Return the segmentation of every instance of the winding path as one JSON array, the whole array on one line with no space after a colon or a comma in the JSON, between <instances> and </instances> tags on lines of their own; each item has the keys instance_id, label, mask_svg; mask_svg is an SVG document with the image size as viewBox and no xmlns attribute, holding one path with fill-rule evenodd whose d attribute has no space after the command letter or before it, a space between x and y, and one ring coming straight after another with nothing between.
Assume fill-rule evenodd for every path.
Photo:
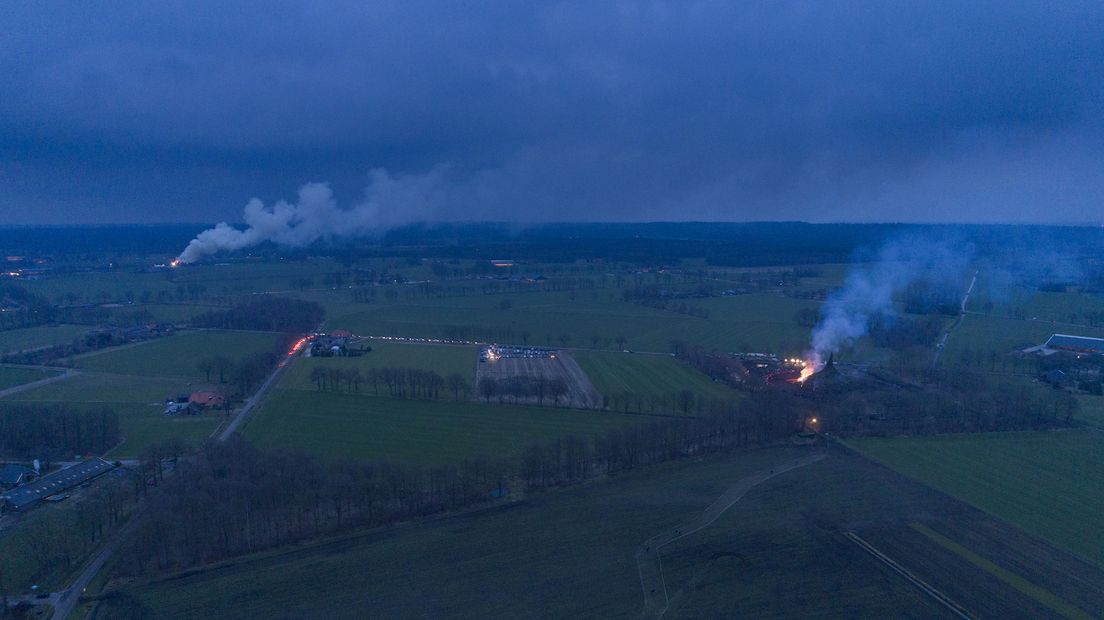
<instances>
[{"instance_id":1,"label":"winding path","mask_svg":"<svg viewBox=\"0 0 1104 620\"><path fill-rule=\"evenodd\" d=\"M676 528L659 533L645 541L635 554L644 598L644 607L640 618L661 618L668 609L670 602L663 574L660 553L662 547L710 526L726 511L740 500L749 490L766 481L785 472L805 466L824 459L826 455L821 453L789 461L772 469L755 473L741 479L729 488L698 516Z\"/></svg>"}]
</instances>

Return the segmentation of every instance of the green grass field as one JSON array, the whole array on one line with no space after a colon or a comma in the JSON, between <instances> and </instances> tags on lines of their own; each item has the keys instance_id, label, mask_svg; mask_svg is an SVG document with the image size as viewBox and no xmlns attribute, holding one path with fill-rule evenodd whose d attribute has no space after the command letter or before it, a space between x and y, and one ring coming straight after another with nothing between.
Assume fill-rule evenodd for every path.
<instances>
[{"instance_id":1,"label":"green grass field","mask_svg":"<svg viewBox=\"0 0 1104 620\"><path fill-rule=\"evenodd\" d=\"M699 398L706 400L735 400L739 395L735 390L716 382L685 364L669 356L660 356L591 351L578 351L572 355L602 395L611 396L627 392L649 396L669 396L687 388Z\"/></svg>"},{"instance_id":2,"label":"green grass field","mask_svg":"<svg viewBox=\"0 0 1104 620\"><path fill-rule=\"evenodd\" d=\"M1104 397L1093 395L1078 395L1078 399L1081 409L1079 419L1086 424L1100 428L1104 428Z\"/></svg>"},{"instance_id":3,"label":"green grass field","mask_svg":"<svg viewBox=\"0 0 1104 620\"><path fill-rule=\"evenodd\" d=\"M640 416L592 411L445 401L406 400L352 394L280 389L271 395L261 411L257 412L245 428L244 435L262 445L300 448L327 457L348 457L420 463L439 463L484 456L494 457L517 453L534 440L547 440L572 433L585 436L611 428L648 421Z\"/></svg>"},{"instance_id":4,"label":"green grass field","mask_svg":"<svg viewBox=\"0 0 1104 620\"><path fill-rule=\"evenodd\" d=\"M57 375L58 371L45 370L32 368L0 367L0 390L48 378Z\"/></svg>"},{"instance_id":5,"label":"green grass field","mask_svg":"<svg viewBox=\"0 0 1104 620\"><path fill-rule=\"evenodd\" d=\"M1099 517L1104 508L1104 488L1097 483L1104 478L1104 452L1100 449L1103 436L1094 431L1078 431L1010 433L948 436L922 438L858 439L848 442L858 450L909 476L947 493L1026 530L1104 568L1104 529L1099 528Z\"/></svg>"},{"instance_id":6,"label":"green grass field","mask_svg":"<svg viewBox=\"0 0 1104 620\"><path fill-rule=\"evenodd\" d=\"M166 398L199 386L173 379L82 372L74 376L39 388L18 393L7 398L4 402L55 403L79 409L107 407L117 412L124 441L105 455L114 458L139 457L145 447L168 437L177 437L196 445L205 440L223 420L222 412L195 416L164 416L163 403Z\"/></svg>"},{"instance_id":7,"label":"green grass field","mask_svg":"<svg viewBox=\"0 0 1104 620\"><path fill-rule=\"evenodd\" d=\"M126 586L158 618L200 618L231 615L241 619L344 616L403 618L637 618L644 602L635 555L646 539L672 529L713 502L727 487L752 472L764 470L808 452L790 448L775 448L680 462L535 497L482 512L402 525L278 552L253 556L147 584ZM778 477L754 489L709 527L663 550L665 578L672 604L668 617L824 617L941 617L941 608L901 578L894 577L836 531L853 523L895 522L915 513L939 510L939 500L891 472L858 458L839 455Z\"/></svg>"},{"instance_id":8,"label":"green grass field","mask_svg":"<svg viewBox=\"0 0 1104 620\"><path fill-rule=\"evenodd\" d=\"M577 292L573 301L567 292L542 292L518 294L482 295L455 298L354 304L331 294L310 294L303 297L320 301L327 307L327 327L349 329L358 334L418 337L447 337L447 326L476 326L501 332L512 329L515 342L565 347L564 335L568 336L566 346L592 348L594 335L599 338L598 348L613 348L616 337L624 336L630 349L641 351L668 352L672 338L726 351L767 349L799 352L807 346L809 332L793 320L799 308L817 306L816 302L794 299L771 293L693 300L694 305L709 308L710 316L706 319L622 302L620 288ZM513 307L503 310L498 306L503 299L510 299Z\"/></svg>"},{"instance_id":9,"label":"green grass field","mask_svg":"<svg viewBox=\"0 0 1104 620\"><path fill-rule=\"evenodd\" d=\"M271 350L277 342L277 336L271 333L255 332L207 330L187 332L168 337L151 340L132 346L126 346L75 358L74 367L88 371L151 377L168 377L194 379L205 379L204 373L196 367L200 359L221 355L235 361L256 353Z\"/></svg>"},{"instance_id":10,"label":"green grass field","mask_svg":"<svg viewBox=\"0 0 1104 620\"><path fill-rule=\"evenodd\" d=\"M162 404L106 403L119 412L120 426L125 440L106 454L106 458L129 458L140 457L145 448L169 437L178 438L194 446L202 444L226 418L226 414L221 411L208 412L197 416L164 416Z\"/></svg>"},{"instance_id":11,"label":"green grass field","mask_svg":"<svg viewBox=\"0 0 1104 620\"><path fill-rule=\"evenodd\" d=\"M162 414L165 398L217 386L217 375L209 383L196 365L199 358L222 355L234 361L255 352L268 350L276 343L274 334L227 331L196 331L109 350L75 359L74 366L80 371L76 375L54 383L10 396L8 400L15 402L45 402L77 407L107 406L118 412L124 442L109 452L110 458L138 457L147 446L169 437L177 437L195 445L204 441L223 420L223 413L209 412L200 416L166 416Z\"/></svg>"},{"instance_id":12,"label":"green grass field","mask_svg":"<svg viewBox=\"0 0 1104 620\"><path fill-rule=\"evenodd\" d=\"M198 383L169 378L159 378L96 372L79 371L79 373L60 381L12 395L7 399L15 401L74 402L96 403L105 402L114 402L161 403L169 396L188 391L190 387L199 385Z\"/></svg>"},{"instance_id":13,"label":"green grass field","mask_svg":"<svg viewBox=\"0 0 1104 620\"><path fill-rule=\"evenodd\" d=\"M412 368L437 372L444 377L454 373L460 374L471 384L474 378L474 367L477 362L477 348L472 346L429 345L370 340L355 344L354 348L364 345L372 347L372 351L359 357L306 358L297 360L294 366L282 380L282 387L315 391L316 386L309 376L314 367L333 368L354 368L364 372L373 368Z\"/></svg>"},{"instance_id":14,"label":"green grass field","mask_svg":"<svg viewBox=\"0 0 1104 620\"><path fill-rule=\"evenodd\" d=\"M1000 357L1027 347L1044 343L1051 334L1058 333L1095 337L1104 337L1104 329L1095 329L1050 323L1046 321L1035 321L974 314L967 314L948 340L944 359L950 362L956 362L964 348L985 353L994 352Z\"/></svg>"},{"instance_id":15,"label":"green grass field","mask_svg":"<svg viewBox=\"0 0 1104 620\"><path fill-rule=\"evenodd\" d=\"M13 352L69 343L78 338L89 330L88 326L78 325L63 325L40 326L20 329L0 331L0 353L7 352Z\"/></svg>"}]
</instances>

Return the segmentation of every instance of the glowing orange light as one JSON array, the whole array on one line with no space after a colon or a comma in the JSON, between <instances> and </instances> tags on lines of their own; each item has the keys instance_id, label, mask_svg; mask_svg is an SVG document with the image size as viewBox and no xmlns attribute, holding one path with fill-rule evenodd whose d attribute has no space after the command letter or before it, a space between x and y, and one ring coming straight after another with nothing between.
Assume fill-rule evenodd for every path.
<instances>
[{"instance_id":1,"label":"glowing orange light","mask_svg":"<svg viewBox=\"0 0 1104 620\"><path fill-rule=\"evenodd\" d=\"M180 258L175 258L177 259L173 259L170 263L170 267L175 268L180 264Z\"/></svg>"}]
</instances>

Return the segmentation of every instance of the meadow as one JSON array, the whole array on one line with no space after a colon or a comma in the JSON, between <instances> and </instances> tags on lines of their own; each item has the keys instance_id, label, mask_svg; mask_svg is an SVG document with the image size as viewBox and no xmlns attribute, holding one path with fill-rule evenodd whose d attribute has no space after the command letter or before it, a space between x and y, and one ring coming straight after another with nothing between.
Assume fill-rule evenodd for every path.
<instances>
[{"instance_id":1,"label":"meadow","mask_svg":"<svg viewBox=\"0 0 1104 620\"><path fill-rule=\"evenodd\" d=\"M48 325L0 331L0 353L28 350L69 343L78 338L89 330L88 326L61 324L59 325Z\"/></svg>"},{"instance_id":2,"label":"meadow","mask_svg":"<svg viewBox=\"0 0 1104 620\"><path fill-rule=\"evenodd\" d=\"M26 368L6 366L0 366L0 390L2 390L58 375L58 371L33 368Z\"/></svg>"},{"instance_id":3,"label":"meadow","mask_svg":"<svg viewBox=\"0 0 1104 620\"><path fill-rule=\"evenodd\" d=\"M870 438L849 440L850 446L898 471L1011 523L1104 568L1104 531L1099 526L1099 516L1104 509L1104 488L1095 482L1104 479L1104 453L1100 449L1100 434L1090 430L1072 430L907 438Z\"/></svg>"},{"instance_id":4,"label":"meadow","mask_svg":"<svg viewBox=\"0 0 1104 620\"><path fill-rule=\"evenodd\" d=\"M708 319L621 301L621 289L598 289L593 291L508 293L437 299L379 301L369 304L353 304L334 294L306 295L328 307L326 326L331 329L347 329L361 335L445 338L458 329L474 327L484 332L511 333L510 343L583 348L613 348L619 336L625 338L625 348L638 351L669 352L672 339L728 351L763 350L800 353L807 345L809 331L796 323L793 316L802 308L817 307L817 302L786 297L776 292L692 300L693 304L710 310ZM510 307L502 307L506 299Z\"/></svg>"},{"instance_id":5,"label":"meadow","mask_svg":"<svg viewBox=\"0 0 1104 620\"><path fill-rule=\"evenodd\" d=\"M282 380L281 386L287 389L316 390L315 384L310 378L310 371L317 367L327 368L358 369L363 375L373 368L409 368L436 372L444 378L452 374L460 374L471 384L473 380L478 348L473 346L424 344L391 342L378 340L364 340L353 344L352 348L370 346L372 351L357 357L323 357L298 359Z\"/></svg>"},{"instance_id":6,"label":"meadow","mask_svg":"<svg viewBox=\"0 0 1104 620\"><path fill-rule=\"evenodd\" d=\"M1088 425L1104 429L1104 397L1095 395L1083 395L1077 396L1081 410L1078 419Z\"/></svg>"},{"instance_id":7,"label":"meadow","mask_svg":"<svg viewBox=\"0 0 1104 620\"><path fill-rule=\"evenodd\" d=\"M88 371L161 378L206 379L205 373L196 366L200 360L220 355L235 361L253 354L271 351L277 343L277 336L270 333L237 331L203 330L185 332L169 337L155 339L132 346L127 345L113 349L96 352L73 358L73 367Z\"/></svg>"},{"instance_id":8,"label":"meadow","mask_svg":"<svg viewBox=\"0 0 1104 620\"><path fill-rule=\"evenodd\" d=\"M798 448L769 448L684 461L499 505L485 510L376 530L282 551L252 556L151 582L125 585L123 592L138 599L155 618L195 618L232 615L243 619L339 616L351 609L370 617L574 617L639 618L643 601L635 553L653 535L672 530L701 512L738 479L809 453ZM895 524L925 515L958 520L986 517L862 458L837 452L824 460L770 479L752 490L708 527L666 546L662 552L665 583L671 602L667 617L948 617L944 609L867 555L842 534L851 528ZM996 581L974 591L956 591L957 600L986 615L1034 608L1021 594ZM925 565L925 578L941 579L940 587L968 582L969 567L953 564ZM110 617L107 603L98 617ZM994 535L1008 534L998 523Z\"/></svg>"},{"instance_id":9,"label":"meadow","mask_svg":"<svg viewBox=\"0 0 1104 620\"><path fill-rule=\"evenodd\" d=\"M695 394L695 398L708 401L735 400L740 396L736 391L719 382L714 382L705 375L670 356L648 355L593 351L577 351L572 354L599 392L608 397L628 393L645 396L668 397L683 390L690 390Z\"/></svg>"},{"instance_id":10,"label":"meadow","mask_svg":"<svg viewBox=\"0 0 1104 620\"><path fill-rule=\"evenodd\" d=\"M59 381L9 396L5 401L58 403L74 407L109 407L118 413L123 442L108 453L111 458L139 457L146 447L163 439L177 437L195 446L203 442L224 421L225 413L211 412L198 416L167 416L162 413L167 398L218 386L217 370L209 381L197 365L199 359L221 355L234 361L253 353L269 350L276 342L276 335L268 333L208 330L188 332L137 344L111 348L71 359L78 373Z\"/></svg>"},{"instance_id":11,"label":"meadow","mask_svg":"<svg viewBox=\"0 0 1104 620\"><path fill-rule=\"evenodd\" d=\"M1057 333L1094 337L1104 337L1104 329L1070 325L1054 324L1048 321L1012 318L971 313L964 316L961 322L948 339L944 359L951 363L958 363L965 350L980 352L984 355L996 354L998 366L1006 363L1007 354L1029 347L1045 343L1052 334Z\"/></svg>"},{"instance_id":12,"label":"meadow","mask_svg":"<svg viewBox=\"0 0 1104 620\"><path fill-rule=\"evenodd\" d=\"M252 416L242 433L261 446L298 448L326 457L388 460L413 463L447 463L469 458L505 456L520 453L530 442L550 440L568 434L587 436L610 429L648 421L647 417L605 412L466 402L415 400L290 389L279 389L269 396L262 409Z\"/></svg>"}]
</instances>

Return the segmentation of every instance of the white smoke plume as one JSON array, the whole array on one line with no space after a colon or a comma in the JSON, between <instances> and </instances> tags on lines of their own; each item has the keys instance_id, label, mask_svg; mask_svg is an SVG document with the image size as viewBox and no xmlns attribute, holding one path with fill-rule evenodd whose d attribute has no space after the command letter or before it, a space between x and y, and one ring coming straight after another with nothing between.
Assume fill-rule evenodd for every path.
<instances>
[{"instance_id":1,"label":"white smoke plume","mask_svg":"<svg viewBox=\"0 0 1104 620\"><path fill-rule=\"evenodd\" d=\"M365 236L380 233L391 227L428 217L448 203L449 188L445 181L445 168L437 167L425 174L394 176L381 169L372 170L363 202L349 209L339 208L328 185L324 183L308 183L300 188L296 204L280 201L269 207L257 198L251 199L244 209L245 229L238 229L224 222L200 233L189 243L174 263L190 263L218 252L238 250L269 242L300 248L323 239Z\"/></svg>"},{"instance_id":2,"label":"white smoke plume","mask_svg":"<svg viewBox=\"0 0 1104 620\"><path fill-rule=\"evenodd\" d=\"M821 317L813 331L810 350L805 357L817 369L821 368L828 357L866 334L872 318L880 314L893 312L894 296L914 283L925 281L935 284L948 284L960 282L973 252L973 247L967 244L954 247L948 242L919 239L900 239L884 244L871 263L861 263L850 271L842 288L833 293L821 308Z\"/></svg>"}]
</instances>

